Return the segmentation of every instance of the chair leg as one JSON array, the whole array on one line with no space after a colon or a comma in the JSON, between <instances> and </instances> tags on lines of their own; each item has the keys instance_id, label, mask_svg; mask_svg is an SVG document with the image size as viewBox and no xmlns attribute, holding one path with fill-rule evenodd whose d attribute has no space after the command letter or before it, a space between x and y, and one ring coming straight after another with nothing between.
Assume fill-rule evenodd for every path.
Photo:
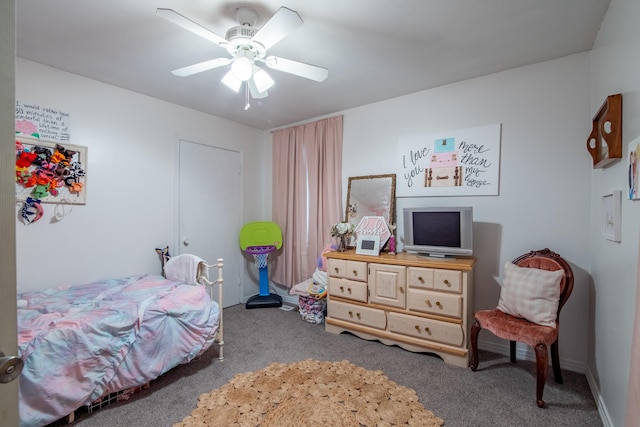
<instances>
[{"instance_id":1,"label":"chair leg","mask_svg":"<svg viewBox=\"0 0 640 427\"><path fill-rule=\"evenodd\" d=\"M478 364L478 355L477 340L479 332L482 329L481 326L477 320L475 320L471 328L470 335L471 356L470 360L469 365L472 371L476 371Z\"/></svg>"},{"instance_id":2,"label":"chair leg","mask_svg":"<svg viewBox=\"0 0 640 427\"><path fill-rule=\"evenodd\" d=\"M544 407L545 403L542 399L545 384L548 370L548 354L547 345L540 343L535 346L537 376L536 393L537 406L541 408Z\"/></svg>"},{"instance_id":3,"label":"chair leg","mask_svg":"<svg viewBox=\"0 0 640 427\"><path fill-rule=\"evenodd\" d=\"M552 368L553 366L554 377L557 384L563 384L563 380L561 370L559 358L559 354L558 341L555 341L551 346Z\"/></svg>"},{"instance_id":4,"label":"chair leg","mask_svg":"<svg viewBox=\"0 0 640 427\"><path fill-rule=\"evenodd\" d=\"M510 341L510 359L511 363L515 363L516 361L516 341Z\"/></svg>"}]
</instances>

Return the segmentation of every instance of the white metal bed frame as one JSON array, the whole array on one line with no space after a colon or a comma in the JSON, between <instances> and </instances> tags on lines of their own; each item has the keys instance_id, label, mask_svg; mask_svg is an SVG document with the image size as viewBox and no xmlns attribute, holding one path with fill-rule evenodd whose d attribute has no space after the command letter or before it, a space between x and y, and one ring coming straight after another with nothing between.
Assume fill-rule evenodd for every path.
<instances>
[{"instance_id":1,"label":"white metal bed frame","mask_svg":"<svg viewBox=\"0 0 640 427\"><path fill-rule=\"evenodd\" d=\"M202 260L199 265L197 279L200 284L207 286L209 295L212 301L214 301L214 286L218 284L218 296L219 314L220 318L218 330L214 341L218 343L219 349L219 360L224 360L223 351L224 342L223 337L223 290L222 286L224 281L223 276L223 258L218 258L216 264L209 264ZM208 270L215 267L217 268L217 278L212 281L209 280L207 274L205 274Z\"/></svg>"}]
</instances>

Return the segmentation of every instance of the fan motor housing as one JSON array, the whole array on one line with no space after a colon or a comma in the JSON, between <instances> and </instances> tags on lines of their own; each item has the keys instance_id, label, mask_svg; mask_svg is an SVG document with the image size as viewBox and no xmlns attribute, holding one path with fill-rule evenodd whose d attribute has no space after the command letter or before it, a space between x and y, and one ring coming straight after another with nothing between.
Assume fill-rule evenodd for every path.
<instances>
[{"instance_id":1,"label":"fan motor housing","mask_svg":"<svg viewBox=\"0 0 640 427\"><path fill-rule=\"evenodd\" d=\"M266 50L263 45L251 39L259 31L255 27L244 25L239 26L233 27L226 32L225 39L228 41L227 50L233 57L240 52L245 56L253 58L263 58L266 54Z\"/></svg>"},{"instance_id":2,"label":"fan motor housing","mask_svg":"<svg viewBox=\"0 0 640 427\"><path fill-rule=\"evenodd\" d=\"M231 28L227 31L225 36L226 40L230 41L237 38L243 38L250 39L256 34L258 30L254 27L246 26L236 26Z\"/></svg>"}]
</instances>

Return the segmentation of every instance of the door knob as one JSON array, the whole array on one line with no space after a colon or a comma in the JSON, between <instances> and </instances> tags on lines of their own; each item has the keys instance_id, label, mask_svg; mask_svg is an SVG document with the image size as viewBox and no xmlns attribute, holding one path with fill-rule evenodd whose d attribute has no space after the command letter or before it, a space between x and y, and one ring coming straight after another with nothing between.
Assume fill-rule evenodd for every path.
<instances>
[{"instance_id":1,"label":"door knob","mask_svg":"<svg viewBox=\"0 0 640 427\"><path fill-rule=\"evenodd\" d=\"M19 377L22 371L24 364L23 360L16 356L5 356L3 352L0 352L0 383L8 383L14 380Z\"/></svg>"},{"instance_id":2,"label":"door knob","mask_svg":"<svg viewBox=\"0 0 640 427\"><path fill-rule=\"evenodd\" d=\"M183 244L185 246L189 246L190 242L188 239L184 239Z\"/></svg>"}]
</instances>

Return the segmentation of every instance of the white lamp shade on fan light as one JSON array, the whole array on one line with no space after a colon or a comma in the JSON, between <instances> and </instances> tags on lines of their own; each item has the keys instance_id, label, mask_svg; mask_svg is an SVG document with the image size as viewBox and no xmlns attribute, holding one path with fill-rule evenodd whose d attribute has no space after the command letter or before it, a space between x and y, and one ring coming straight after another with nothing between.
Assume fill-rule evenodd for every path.
<instances>
[{"instance_id":1,"label":"white lamp shade on fan light","mask_svg":"<svg viewBox=\"0 0 640 427\"><path fill-rule=\"evenodd\" d=\"M231 68L223 77L221 82L235 92L239 92L243 82L247 82L251 85L255 87L255 92L253 89L251 93L255 95L260 94L266 94L265 92L274 85L274 81L267 72L254 64L247 58L240 58L233 61Z\"/></svg>"},{"instance_id":2,"label":"white lamp shade on fan light","mask_svg":"<svg viewBox=\"0 0 640 427\"><path fill-rule=\"evenodd\" d=\"M249 58L245 57L241 57L234 59L231 65L231 71L236 78L242 81L247 81L252 77L253 73L253 62Z\"/></svg>"}]
</instances>

